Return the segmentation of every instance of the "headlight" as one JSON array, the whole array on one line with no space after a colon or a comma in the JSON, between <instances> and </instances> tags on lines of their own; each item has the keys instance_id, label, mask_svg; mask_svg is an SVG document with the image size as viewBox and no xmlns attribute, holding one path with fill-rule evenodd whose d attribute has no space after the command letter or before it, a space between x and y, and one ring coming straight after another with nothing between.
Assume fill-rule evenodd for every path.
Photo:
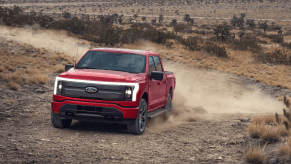
<instances>
[{"instance_id":1,"label":"headlight","mask_svg":"<svg viewBox=\"0 0 291 164\"><path fill-rule=\"evenodd\" d=\"M132 97L133 87L126 87L125 90L125 99L128 100L132 100Z\"/></svg>"},{"instance_id":2,"label":"headlight","mask_svg":"<svg viewBox=\"0 0 291 164\"><path fill-rule=\"evenodd\" d=\"M61 95L62 85L62 81L58 81L57 86L57 95Z\"/></svg>"}]
</instances>

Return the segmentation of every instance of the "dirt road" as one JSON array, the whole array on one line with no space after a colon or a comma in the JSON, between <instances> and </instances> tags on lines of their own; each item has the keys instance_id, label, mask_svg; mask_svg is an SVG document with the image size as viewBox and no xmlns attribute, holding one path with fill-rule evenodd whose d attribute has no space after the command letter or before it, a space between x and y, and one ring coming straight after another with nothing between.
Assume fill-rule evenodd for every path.
<instances>
[{"instance_id":1,"label":"dirt road","mask_svg":"<svg viewBox=\"0 0 291 164\"><path fill-rule=\"evenodd\" d=\"M244 151L247 149L249 138L244 130L252 116L262 113L280 111L282 104L259 90L254 92L254 86L250 82L248 88L245 80L226 74L209 71L203 71L191 68L192 73L189 77L189 71L176 72L185 68L181 65L166 63L166 68L173 68L178 80L174 102L173 116L167 121L160 117L150 121L144 135L139 136L128 134L124 125L74 121L70 129L54 129L50 122L50 103L52 99L54 78L57 74L52 74L50 83L44 86L30 85L25 85L18 91L10 90L1 85L0 106L0 163L94 163L98 162L105 163L216 163L242 162ZM250 93L254 94L252 102L245 97L251 96ZM192 81L194 76L197 81ZM275 153L272 147L271 153ZM12 103L11 99L17 101Z\"/></svg>"}]
</instances>

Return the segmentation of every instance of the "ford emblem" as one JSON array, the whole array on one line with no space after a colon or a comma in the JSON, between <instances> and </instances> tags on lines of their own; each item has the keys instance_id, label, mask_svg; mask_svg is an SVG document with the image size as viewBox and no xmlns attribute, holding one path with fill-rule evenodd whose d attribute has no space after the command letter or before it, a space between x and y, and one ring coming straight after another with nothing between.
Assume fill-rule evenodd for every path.
<instances>
[{"instance_id":1,"label":"ford emblem","mask_svg":"<svg viewBox=\"0 0 291 164\"><path fill-rule=\"evenodd\" d=\"M93 87L89 87L85 88L85 91L89 93L93 93L97 92L97 88Z\"/></svg>"}]
</instances>

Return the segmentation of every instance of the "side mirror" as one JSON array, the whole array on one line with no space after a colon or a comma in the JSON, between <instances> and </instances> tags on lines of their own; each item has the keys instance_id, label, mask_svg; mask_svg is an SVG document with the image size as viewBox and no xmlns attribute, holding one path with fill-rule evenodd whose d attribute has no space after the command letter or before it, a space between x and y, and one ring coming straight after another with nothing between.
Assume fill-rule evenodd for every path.
<instances>
[{"instance_id":1,"label":"side mirror","mask_svg":"<svg viewBox=\"0 0 291 164\"><path fill-rule=\"evenodd\" d=\"M67 71L73 67L75 66L71 64L66 64L65 67L65 71Z\"/></svg>"},{"instance_id":2,"label":"side mirror","mask_svg":"<svg viewBox=\"0 0 291 164\"><path fill-rule=\"evenodd\" d=\"M164 76L163 72L153 71L152 70L150 77L150 79L160 80L160 82L163 78L163 74Z\"/></svg>"}]
</instances>

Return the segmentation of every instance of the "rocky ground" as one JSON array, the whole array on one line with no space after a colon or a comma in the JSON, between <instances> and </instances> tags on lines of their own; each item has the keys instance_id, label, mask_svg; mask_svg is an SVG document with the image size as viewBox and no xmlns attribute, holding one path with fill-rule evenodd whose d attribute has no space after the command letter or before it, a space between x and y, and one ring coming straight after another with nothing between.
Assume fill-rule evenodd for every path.
<instances>
[{"instance_id":1,"label":"rocky ground","mask_svg":"<svg viewBox=\"0 0 291 164\"><path fill-rule=\"evenodd\" d=\"M107 163L243 163L243 157L250 143L248 142L265 144L262 141L251 139L245 131L245 128L255 114L202 114L200 119L193 120L185 124L169 127L164 130L154 131L149 127L144 134L139 136L128 134L124 125L74 121L69 129L57 129L52 127L50 120L50 103L52 99L54 78L57 74L50 74L51 81L46 85L23 85L19 91L14 91L5 87L4 82L0 82L0 163ZM275 163L287 163L291 161L282 157L277 157L278 146L286 141L283 140L275 144L268 144L266 150L268 154L268 160ZM256 87L261 86L269 94L276 96L282 94L291 93L291 90L285 90L257 83L252 84L252 79L242 78L240 82L247 83L251 86Z\"/></svg>"}]
</instances>

